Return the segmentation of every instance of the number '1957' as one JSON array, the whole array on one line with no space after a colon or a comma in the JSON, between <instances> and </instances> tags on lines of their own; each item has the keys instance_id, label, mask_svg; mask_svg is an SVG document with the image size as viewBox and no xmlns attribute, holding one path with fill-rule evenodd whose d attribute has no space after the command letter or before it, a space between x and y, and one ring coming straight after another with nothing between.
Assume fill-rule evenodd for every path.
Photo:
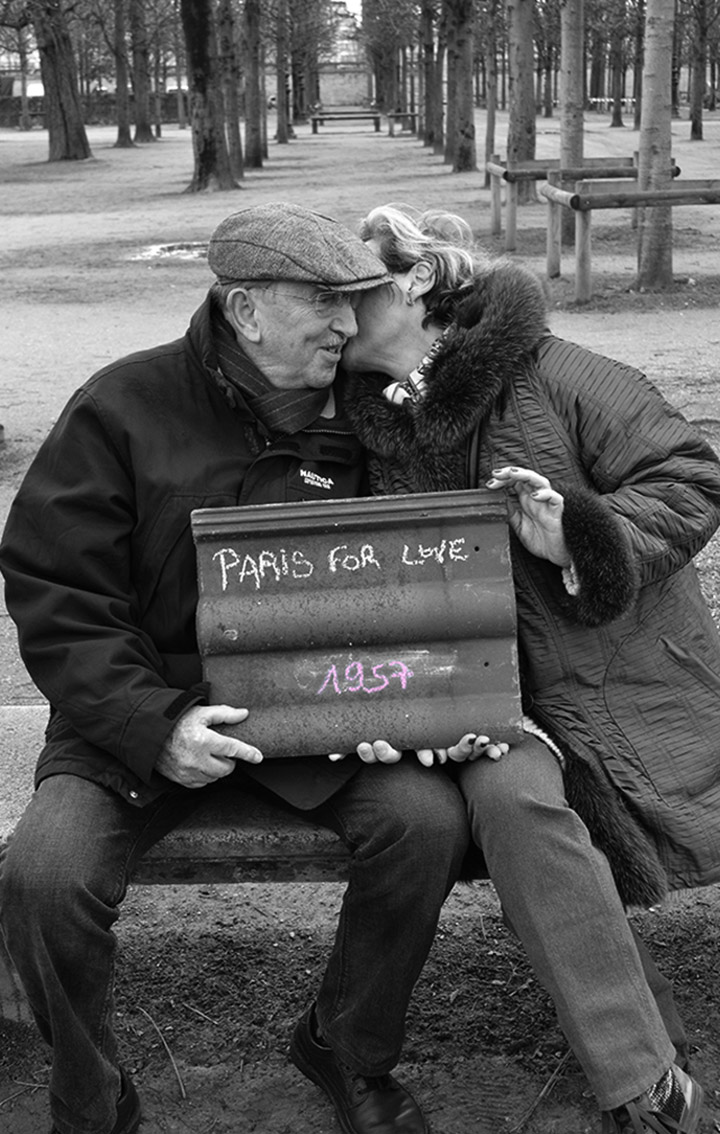
<instances>
[{"instance_id":1,"label":"number '1957'","mask_svg":"<svg viewBox=\"0 0 720 1134\"><path fill-rule=\"evenodd\" d=\"M337 694L362 692L375 693L387 688L392 680L399 681L403 690L407 687L408 680L415 675L404 663L398 660L390 660L370 666L369 673L360 661L350 662L345 668L343 676L339 675L337 666L333 664L324 676L321 686L317 691L317 696L331 689Z\"/></svg>"}]
</instances>

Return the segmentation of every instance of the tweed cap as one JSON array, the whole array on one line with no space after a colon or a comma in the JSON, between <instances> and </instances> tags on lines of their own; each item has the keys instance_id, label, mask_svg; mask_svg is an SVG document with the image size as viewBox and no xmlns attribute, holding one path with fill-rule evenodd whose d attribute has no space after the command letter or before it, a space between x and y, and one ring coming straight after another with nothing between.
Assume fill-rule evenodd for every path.
<instances>
[{"instance_id":1,"label":"tweed cap","mask_svg":"<svg viewBox=\"0 0 720 1134\"><path fill-rule=\"evenodd\" d=\"M208 246L208 265L220 282L243 281L295 281L318 284L327 289L349 291L367 289L389 282L391 278L381 262L352 231L333 219L294 204L277 202L246 208L227 217L215 230Z\"/></svg>"}]
</instances>

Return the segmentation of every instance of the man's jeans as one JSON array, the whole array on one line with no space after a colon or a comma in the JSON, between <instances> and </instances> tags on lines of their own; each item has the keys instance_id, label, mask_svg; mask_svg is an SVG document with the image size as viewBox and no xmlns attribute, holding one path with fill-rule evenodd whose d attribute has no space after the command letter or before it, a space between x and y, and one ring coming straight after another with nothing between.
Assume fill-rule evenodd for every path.
<instances>
[{"instance_id":1,"label":"man's jeans","mask_svg":"<svg viewBox=\"0 0 720 1134\"><path fill-rule=\"evenodd\" d=\"M667 983L661 975L630 929L605 857L592 846L586 827L566 803L561 772L556 759L543 744L529 735L498 763L482 760L459 768L458 783L467 800L473 836L482 849L507 920L523 944L538 978L554 1001L560 1024L596 1095L601 1109L612 1109L638 1096L661 1077L676 1057L667 1030L680 1048L685 1039Z\"/></svg>"},{"instance_id":2,"label":"man's jeans","mask_svg":"<svg viewBox=\"0 0 720 1134\"><path fill-rule=\"evenodd\" d=\"M172 828L211 791L229 791L231 780L242 790L255 790L239 768L231 777L199 792L181 789L147 808L137 810L111 791L77 777L62 775L46 779L32 798L0 863L0 919L8 948L22 980L41 1033L54 1050L50 1089L53 1120L61 1134L109 1134L113 1127L119 1080L113 1022L113 982L116 941L113 929L134 863L158 838ZM363 1074L378 1075L392 1068L399 1057L408 1002L433 940L441 907L458 873L469 838L466 809L457 788L441 769L427 769L407 758L397 765L363 765L316 817L339 831L354 855L335 942L318 999L318 1016L330 1043L342 1058Z\"/></svg>"}]
</instances>

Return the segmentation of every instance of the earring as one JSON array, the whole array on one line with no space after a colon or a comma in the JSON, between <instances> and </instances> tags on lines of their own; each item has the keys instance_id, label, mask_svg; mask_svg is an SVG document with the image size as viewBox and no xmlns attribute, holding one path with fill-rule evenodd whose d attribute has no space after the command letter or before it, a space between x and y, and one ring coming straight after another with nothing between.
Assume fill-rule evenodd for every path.
<instances>
[{"instance_id":1,"label":"earring","mask_svg":"<svg viewBox=\"0 0 720 1134\"><path fill-rule=\"evenodd\" d=\"M405 297L405 301L406 305L410 306L414 306L415 299L412 293L412 286L410 286L407 292Z\"/></svg>"}]
</instances>

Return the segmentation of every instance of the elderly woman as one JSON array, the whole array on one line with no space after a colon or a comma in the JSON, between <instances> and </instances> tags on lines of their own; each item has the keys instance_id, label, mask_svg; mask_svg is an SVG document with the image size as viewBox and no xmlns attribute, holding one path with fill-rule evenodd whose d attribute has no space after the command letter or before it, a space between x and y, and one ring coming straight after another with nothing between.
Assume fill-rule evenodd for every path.
<instances>
[{"instance_id":1,"label":"elderly woman","mask_svg":"<svg viewBox=\"0 0 720 1134\"><path fill-rule=\"evenodd\" d=\"M353 422L372 457L373 492L384 494L487 486L508 493L523 702L562 756L529 737L498 761L468 761L455 767L474 833L508 918L556 1005L561 1024L599 1100L605 1132L696 1131L702 1090L683 1070L653 997L623 907L651 904L669 889L707 884L720 879L720 643L690 562L720 523L720 466L714 452L641 373L549 334L543 291L531 273L514 263L488 260L474 248L469 228L459 217L386 205L370 212L360 234L385 263L395 282L363 295L357 310L359 333L345 348L344 362L352 377Z\"/></svg>"}]
</instances>

